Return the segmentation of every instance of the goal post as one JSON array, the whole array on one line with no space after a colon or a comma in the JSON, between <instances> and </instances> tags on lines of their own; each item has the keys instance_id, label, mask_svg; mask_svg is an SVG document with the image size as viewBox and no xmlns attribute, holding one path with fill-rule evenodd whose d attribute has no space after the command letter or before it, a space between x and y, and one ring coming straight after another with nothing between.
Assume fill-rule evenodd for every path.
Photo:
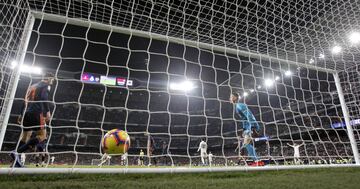
<instances>
[{"instance_id":1,"label":"goal post","mask_svg":"<svg viewBox=\"0 0 360 189\"><path fill-rule=\"evenodd\" d=\"M17 55L16 55L15 59L11 60L12 59L6 60L9 62L2 62L2 64L6 64L10 65L13 61L17 62L17 64L12 74L7 90L3 104L3 108L1 109L0 120L2 120L0 134L0 151L1 151L8 123L9 118L11 113L12 107L14 101L15 95L20 77L21 71L21 67L23 64L28 46L30 39L33 27L35 21L35 17L29 12L27 17L20 42L20 44Z\"/></svg>"},{"instance_id":2,"label":"goal post","mask_svg":"<svg viewBox=\"0 0 360 189\"><path fill-rule=\"evenodd\" d=\"M344 97L343 91L341 86L340 79L338 73L334 73L334 77L336 86L340 101L343 114L345 121L347 132L351 145L352 150L354 157L355 162L358 166L360 164L359 153L357 144L355 140L353 128L351 124L350 123L350 118L348 110Z\"/></svg>"}]
</instances>

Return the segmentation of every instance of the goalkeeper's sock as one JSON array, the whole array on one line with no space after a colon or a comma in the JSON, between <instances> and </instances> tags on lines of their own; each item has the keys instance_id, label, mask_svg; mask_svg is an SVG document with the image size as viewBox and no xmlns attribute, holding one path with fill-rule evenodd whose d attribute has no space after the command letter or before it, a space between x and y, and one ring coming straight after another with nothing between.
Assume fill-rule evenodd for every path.
<instances>
[{"instance_id":1,"label":"goalkeeper's sock","mask_svg":"<svg viewBox=\"0 0 360 189\"><path fill-rule=\"evenodd\" d=\"M27 142L27 143L19 147L17 151L19 153L21 153L29 149L31 147L29 146L34 146L39 143L39 141L36 137L31 139Z\"/></svg>"}]
</instances>

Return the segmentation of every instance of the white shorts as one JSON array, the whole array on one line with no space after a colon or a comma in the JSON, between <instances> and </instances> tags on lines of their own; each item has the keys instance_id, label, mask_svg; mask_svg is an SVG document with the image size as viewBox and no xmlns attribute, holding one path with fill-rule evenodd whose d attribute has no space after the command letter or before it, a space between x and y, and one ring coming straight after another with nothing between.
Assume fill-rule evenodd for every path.
<instances>
[{"instance_id":1,"label":"white shorts","mask_svg":"<svg viewBox=\"0 0 360 189\"><path fill-rule=\"evenodd\" d=\"M207 153L205 152L201 152L201 157L207 157Z\"/></svg>"}]
</instances>

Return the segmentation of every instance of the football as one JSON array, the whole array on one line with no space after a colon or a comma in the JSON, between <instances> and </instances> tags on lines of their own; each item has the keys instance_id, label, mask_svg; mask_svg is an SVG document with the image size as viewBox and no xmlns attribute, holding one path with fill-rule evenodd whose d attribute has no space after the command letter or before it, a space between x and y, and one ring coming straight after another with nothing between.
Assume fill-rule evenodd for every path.
<instances>
[{"instance_id":1,"label":"football","mask_svg":"<svg viewBox=\"0 0 360 189\"><path fill-rule=\"evenodd\" d=\"M111 154L123 154L127 152L130 146L130 138L127 132L122 130L116 129L112 129L106 133L102 139L101 144L102 148L104 153Z\"/></svg>"}]
</instances>

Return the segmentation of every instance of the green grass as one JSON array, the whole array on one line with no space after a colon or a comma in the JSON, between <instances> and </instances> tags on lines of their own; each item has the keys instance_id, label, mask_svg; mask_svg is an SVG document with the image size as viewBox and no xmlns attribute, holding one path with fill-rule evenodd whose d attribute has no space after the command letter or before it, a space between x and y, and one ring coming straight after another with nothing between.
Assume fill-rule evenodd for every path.
<instances>
[{"instance_id":1,"label":"green grass","mask_svg":"<svg viewBox=\"0 0 360 189\"><path fill-rule=\"evenodd\" d=\"M65 188L82 188L86 189L97 188L135 188L139 189L146 188L169 188L173 189L184 188L188 189L193 188L239 188L243 189L247 188L288 189L304 188L307 189L318 189L327 188L325 189L339 188L343 189L348 188L360 188L360 181L358 177L360 174L360 168L330 168L326 169L314 169L296 170L274 171L244 172L210 173L163 174L72 174L59 174L37 175L0 175L0 189L22 188L26 189L45 188L54 188L58 189Z\"/></svg>"}]
</instances>

